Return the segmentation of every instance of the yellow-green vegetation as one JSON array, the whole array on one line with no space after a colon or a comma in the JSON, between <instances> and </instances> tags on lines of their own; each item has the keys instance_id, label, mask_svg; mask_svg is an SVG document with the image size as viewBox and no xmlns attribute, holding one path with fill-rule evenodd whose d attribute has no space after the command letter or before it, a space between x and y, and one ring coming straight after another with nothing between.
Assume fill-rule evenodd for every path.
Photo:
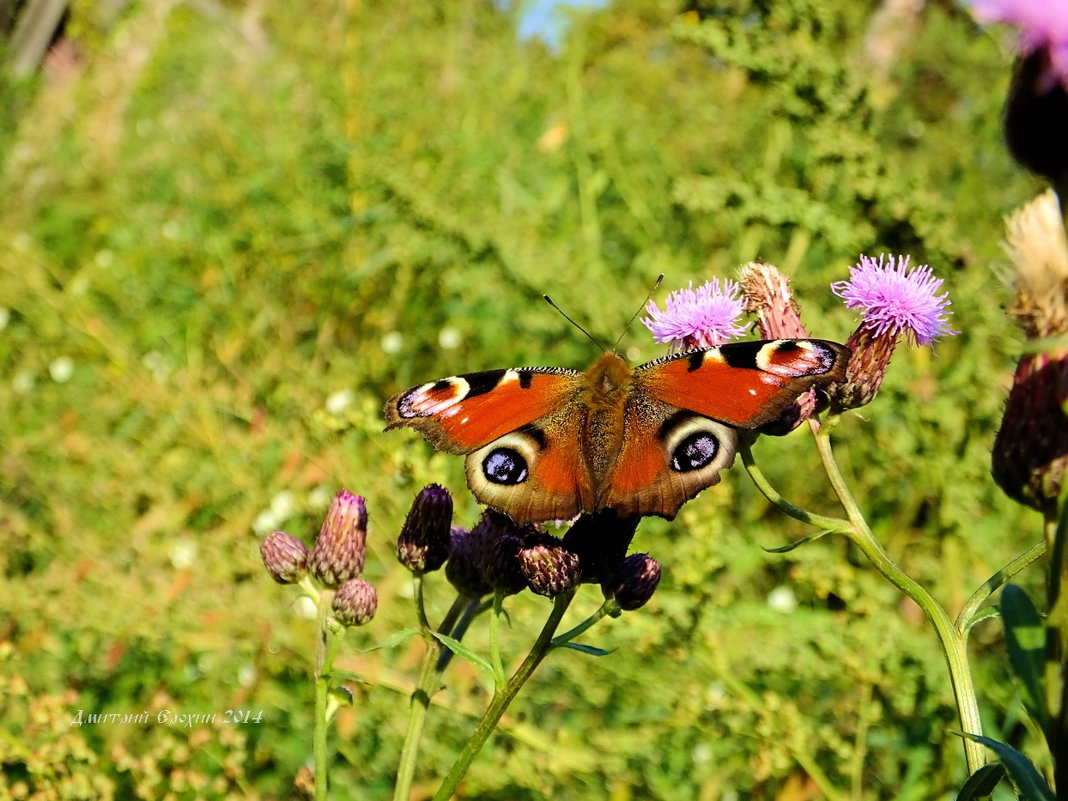
<instances>
[{"instance_id":1,"label":"yellow-green vegetation","mask_svg":"<svg viewBox=\"0 0 1068 801\"><path fill-rule=\"evenodd\" d=\"M262 569L257 550L263 533L281 527L310 544L335 489L365 495L370 517L366 576L379 589L378 617L349 635L337 665L365 677L336 719L333 798L388 798L423 644L367 651L414 622L408 573L396 563L391 546L415 491L434 480L455 491L460 519L472 524L478 511L463 487L461 459L435 454L411 432L381 433L383 400L408 385L459 372L515 365L587 366L597 350L539 298L545 291L603 340L613 341L662 271L668 288L733 272L758 256L790 273L812 335L844 342L856 320L827 289L861 254L908 253L945 279L959 334L930 349L900 349L878 399L838 427L838 453L879 540L953 612L991 572L1040 539L1038 516L1012 505L989 480L989 454L1020 338L1005 316L1001 217L1040 188L1012 165L1000 142L999 116L1009 72L1006 51L951 4L927 4L911 29L878 25L873 3L704 1L685 14L675 2L624 0L575 20L559 53L515 37L515 19L488 2L133 3L106 31L95 30L77 2L69 25L83 58L30 84L0 86L0 680L0 758L8 788L35 798L285 798L311 753L311 622ZM930 627L843 540L828 537L781 555L764 552L810 533L769 506L738 468L671 522L644 520L634 546L662 561L665 579L648 607L597 627L590 643L615 650L604 658L558 652L543 664L470 771L461 797L485 799L929 799L949 796L966 776L946 668ZM428 718L414 799L431 794L485 706L488 690L471 664L456 660ZM1042 759L1007 674L996 622L973 632L972 651L986 733ZM809 439L800 432L756 445L764 472L796 504L836 513ZM519 657L546 617L548 601L526 594L510 601L511 640ZM622 347L641 361L663 353L635 324ZM431 577L426 602L439 619L449 598ZM145 718L70 725L80 712ZM576 601L576 620L600 604L594 587ZM263 713L259 721L226 722L227 709ZM464 642L484 651L488 635L477 625ZM1016 580L1039 586L1039 566Z\"/></svg>"}]
</instances>

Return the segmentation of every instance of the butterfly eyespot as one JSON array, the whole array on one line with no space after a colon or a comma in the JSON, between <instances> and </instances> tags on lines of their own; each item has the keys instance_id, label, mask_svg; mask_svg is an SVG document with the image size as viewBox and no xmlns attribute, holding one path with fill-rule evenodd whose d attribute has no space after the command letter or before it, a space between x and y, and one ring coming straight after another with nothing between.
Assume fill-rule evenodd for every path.
<instances>
[{"instance_id":1,"label":"butterfly eyespot","mask_svg":"<svg viewBox=\"0 0 1068 801\"><path fill-rule=\"evenodd\" d=\"M671 468L677 472L689 472L703 468L714 460L720 448L718 439L711 433L707 431L695 431L684 438L672 451L670 463Z\"/></svg>"},{"instance_id":2,"label":"butterfly eyespot","mask_svg":"<svg viewBox=\"0 0 1068 801\"><path fill-rule=\"evenodd\" d=\"M516 485L526 481L529 473L527 461L518 451L512 448L496 448L489 453L482 462L482 472L486 479L494 484L507 485Z\"/></svg>"}]
</instances>

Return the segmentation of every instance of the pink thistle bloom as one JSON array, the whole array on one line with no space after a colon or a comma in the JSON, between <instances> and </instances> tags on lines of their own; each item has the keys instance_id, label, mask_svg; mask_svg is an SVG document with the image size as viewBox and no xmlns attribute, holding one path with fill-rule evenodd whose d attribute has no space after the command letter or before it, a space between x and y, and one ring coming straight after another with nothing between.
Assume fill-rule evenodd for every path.
<instances>
[{"instance_id":1,"label":"pink thistle bloom","mask_svg":"<svg viewBox=\"0 0 1068 801\"><path fill-rule=\"evenodd\" d=\"M946 310L950 303L947 293L936 294L944 281L934 277L931 268L925 265L908 270L909 257L880 256L878 261L861 255L859 265L850 268L850 280L832 283L832 292L844 300L847 307L861 312L863 316L862 327L875 336L897 337L904 334L920 345L932 345L937 338L958 333L947 326L950 313Z\"/></svg>"},{"instance_id":2,"label":"pink thistle bloom","mask_svg":"<svg viewBox=\"0 0 1068 801\"><path fill-rule=\"evenodd\" d=\"M642 319L642 323L650 330L657 342L679 344L683 349L704 348L717 346L743 334L748 326L737 323L744 310L744 302L741 297L739 284L730 280L725 280L722 285L717 277L694 289L691 281L688 288L677 290L669 294L663 312L653 300L645 307L650 317Z\"/></svg>"},{"instance_id":3,"label":"pink thistle bloom","mask_svg":"<svg viewBox=\"0 0 1068 801\"><path fill-rule=\"evenodd\" d=\"M1062 0L970 0L976 19L985 23L999 22L1015 26L1019 31L1019 49L1025 56L1044 49L1048 56L1048 69L1042 76L1042 84L1038 88L1040 92L1048 92L1057 82L1068 91L1068 4Z\"/></svg>"},{"instance_id":4,"label":"pink thistle bloom","mask_svg":"<svg viewBox=\"0 0 1068 801\"><path fill-rule=\"evenodd\" d=\"M935 278L927 265L909 271L908 266L909 257L880 256L878 261L861 255L859 265L850 268L850 280L832 283L832 291L844 300L846 307L862 312L862 321L846 343L852 354L846 373L846 380L829 388L832 409L838 412L867 405L877 394L898 341L902 335L921 345L931 345L940 337L957 333L948 328L948 293L937 294L943 280Z\"/></svg>"}]
</instances>

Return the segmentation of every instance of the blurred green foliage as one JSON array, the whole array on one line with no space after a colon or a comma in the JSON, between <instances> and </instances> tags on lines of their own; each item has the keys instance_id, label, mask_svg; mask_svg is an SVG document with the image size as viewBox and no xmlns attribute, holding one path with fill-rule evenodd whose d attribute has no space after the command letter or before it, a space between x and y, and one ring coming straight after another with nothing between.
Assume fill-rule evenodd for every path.
<instances>
[{"instance_id":1,"label":"blurred green foliage","mask_svg":"<svg viewBox=\"0 0 1068 801\"><path fill-rule=\"evenodd\" d=\"M4 641L0 728L19 734L0 746L7 781L35 797L170 798L283 797L310 753L310 623L258 566L258 536L277 526L310 541L333 491L342 485L367 497L372 519L367 574L380 590L380 615L355 637L341 666L368 677L338 720L336 798L384 798L390 789L420 650L362 651L412 622L408 577L392 559L391 542L414 491L431 480L449 484L465 522L476 516L457 459L434 454L410 433L381 434L380 403L401 387L455 372L522 364L586 365L596 351L538 297L546 291L603 340L613 341L661 271L669 288L733 271L760 256L791 273L812 333L844 341L856 322L827 290L862 253L907 252L945 279L960 334L930 350L900 350L878 400L840 428L840 456L885 546L954 611L981 581L1038 537L1037 519L1002 498L988 477L988 455L1019 340L1003 314L1001 216L1038 189L1005 155L997 125L1008 74L1006 53L952 4L926 3L919 18L885 26L874 3L727 0L682 6L662 0L617 0L609 9L575 16L560 53L515 38L515 16L480 0L409 4L310 1L297 8L257 2L132 4L106 33L71 18L82 57L33 84L0 86L0 305L6 309L0 340L0 634ZM648 608L597 628L590 640L616 651L602 660L557 653L541 669L463 785L463 798L924 799L947 796L964 778L947 675L930 629L843 542L824 539L781 556L762 552L808 533L775 513L737 470L671 522L645 520L636 544L665 563L665 582ZM432 791L488 697L471 667L457 663L429 723L418 792ZM980 624L972 644L988 734L1026 750L1033 744L1006 670L996 625ZM808 440L801 434L759 443L756 456L786 497L819 510L833 508ZM261 724L158 725L160 710L223 715L227 709L263 710ZM510 606L517 657L548 611L543 599L520 596ZM67 726L76 712L152 713L152 724ZM623 349L642 361L660 354L633 325ZM798 605L786 612L766 599L786 587ZM431 605L440 617L447 593L431 584ZM95 788L71 790L77 775L90 773Z\"/></svg>"}]
</instances>

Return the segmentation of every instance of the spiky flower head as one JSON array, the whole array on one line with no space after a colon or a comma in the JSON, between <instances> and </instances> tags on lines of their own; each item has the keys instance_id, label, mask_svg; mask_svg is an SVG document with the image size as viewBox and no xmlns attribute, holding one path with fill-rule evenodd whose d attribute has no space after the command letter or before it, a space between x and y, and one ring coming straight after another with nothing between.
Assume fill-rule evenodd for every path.
<instances>
[{"instance_id":1,"label":"spiky flower head","mask_svg":"<svg viewBox=\"0 0 1068 801\"><path fill-rule=\"evenodd\" d=\"M1038 52L1045 53L1048 65L1035 88L1047 93L1056 83L1068 91L1068 5L1061 0L971 0L971 5L978 20L985 23L1006 23L1019 29L1018 46L1021 53L1026 56Z\"/></svg>"},{"instance_id":2,"label":"spiky flower head","mask_svg":"<svg viewBox=\"0 0 1068 801\"><path fill-rule=\"evenodd\" d=\"M758 329L763 339L784 339L807 338L809 334L800 320L800 310L793 294L789 279L772 264L762 261L747 263L741 270L739 280L745 311L756 315Z\"/></svg>"},{"instance_id":3,"label":"spiky flower head","mask_svg":"<svg viewBox=\"0 0 1068 801\"><path fill-rule=\"evenodd\" d=\"M1068 152L1064 145L1068 138L1068 4L1061 0L971 0L975 15L981 22L1004 22L1017 28L1020 57L1014 71L1004 115L1004 129L1007 146L1014 157L1023 167L1047 178L1061 194L1063 203L1068 193Z\"/></svg>"},{"instance_id":4,"label":"spiky flower head","mask_svg":"<svg viewBox=\"0 0 1068 801\"><path fill-rule=\"evenodd\" d=\"M300 581L307 573L309 551L301 541L284 531L275 531L264 538L260 546L260 554L265 567L273 579L280 584L291 584Z\"/></svg>"},{"instance_id":5,"label":"spiky flower head","mask_svg":"<svg viewBox=\"0 0 1068 801\"><path fill-rule=\"evenodd\" d=\"M445 565L445 574L447 579L460 594L475 600L491 592L492 588L482 575L482 547L481 534L472 536L473 532L458 526L452 528L450 534L451 541L449 558Z\"/></svg>"},{"instance_id":6,"label":"spiky flower head","mask_svg":"<svg viewBox=\"0 0 1068 801\"><path fill-rule=\"evenodd\" d=\"M563 537L563 547L578 557L581 570L581 580L585 583L600 583L614 577L623 561L641 518L636 516L622 517L610 508L599 512L582 514Z\"/></svg>"},{"instance_id":7,"label":"spiky flower head","mask_svg":"<svg viewBox=\"0 0 1068 801\"><path fill-rule=\"evenodd\" d=\"M574 589L580 584L582 576L579 557L566 549L558 538L547 535L542 535L524 544L519 553L520 568L526 580L528 588L536 594L552 598Z\"/></svg>"},{"instance_id":8,"label":"spiky flower head","mask_svg":"<svg viewBox=\"0 0 1068 801\"><path fill-rule=\"evenodd\" d=\"M344 489L337 493L328 512L312 550L309 562L310 573L327 588L338 588L348 580L358 577L364 566L367 519L367 513L364 499Z\"/></svg>"},{"instance_id":9,"label":"spiky flower head","mask_svg":"<svg viewBox=\"0 0 1068 801\"><path fill-rule=\"evenodd\" d=\"M354 578L345 582L336 592L332 601L332 610L335 617L341 624L348 627L364 625L374 617L377 609L377 594L373 586L365 580L358 578Z\"/></svg>"},{"instance_id":10,"label":"spiky flower head","mask_svg":"<svg viewBox=\"0 0 1068 801\"><path fill-rule=\"evenodd\" d=\"M623 611L633 611L645 605L651 598L658 586L661 578L661 565L646 553L631 554L623 560L614 581L601 585L606 598L613 598Z\"/></svg>"},{"instance_id":11,"label":"spiky flower head","mask_svg":"<svg viewBox=\"0 0 1068 801\"><path fill-rule=\"evenodd\" d=\"M671 292L665 303L665 308L662 312L654 300L645 307L650 316L641 320L652 333L656 341L662 343L672 343L673 348L685 350L717 346L743 334L748 327L737 322L744 308L739 285L727 279L721 284L717 277L695 289L690 281L688 288Z\"/></svg>"},{"instance_id":12,"label":"spiky flower head","mask_svg":"<svg viewBox=\"0 0 1068 801\"><path fill-rule=\"evenodd\" d=\"M527 539L535 534L536 530L530 526L518 526L506 515L488 508L470 534L480 542L482 578L496 591L505 595L515 594L526 588L526 579L520 567L519 554Z\"/></svg>"},{"instance_id":13,"label":"spiky flower head","mask_svg":"<svg viewBox=\"0 0 1068 801\"><path fill-rule=\"evenodd\" d=\"M399 561L413 573L421 574L438 570L448 558L451 536L450 531L453 508L453 502L448 490L436 484L431 484L423 489L417 496L410 509L398 537L396 549Z\"/></svg>"},{"instance_id":14,"label":"spiky flower head","mask_svg":"<svg viewBox=\"0 0 1068 801\"><path fill-rule=\"evenodd\" d=\"M1023 355L1018 362L1003 418L992 452L992 475L1007 496L1052 518L1068 466L1068 347L1053 345ZM1053 192L1046 192L1008 219L1008 248L1016 268L1015 299L1009 313L1019 322L1029 340L1039 341L1068 335L1068 241Z\"/></svg>"},{"instance_id":15,"label":"spiky flower head","mask_svg":"<svg viewBox=\"0 0 1068 801\"><path fill-rule=\"evenodd\" d=\"M771 340L805 338L809 336L800 318L800 311L788 279L772 264L762 261L749 262L741 269L739 280L746 311L757 316L757 326L762 338ZM773 435L784 435L795 429L816 410L817 393L814 388L801 394L794 403L787 407L778 419L760 428L761 433Z\"/></svg>"},{"instance_id":16,"label":"spiky flower head","mask_svg":"<svg viewBox=\"0 0 1068 801\"><path fill-rule=\"evenodd\" d=\"M950 301L947 293L937 294L943 279L935 278L930 267L925 265L909 270L909 256L880 256L877 261L862 255L858 265L850 268L850 280L832 283L832 291L844 300L847 307L861 312L862 320L845 345L852 351L845 382L830 387L829 392L833 408L840 411L865 405L877 394L898 341L902 337L920 345L930 346L941 337L957 333L948 327Z\"/></svg>"}]
</instances>

